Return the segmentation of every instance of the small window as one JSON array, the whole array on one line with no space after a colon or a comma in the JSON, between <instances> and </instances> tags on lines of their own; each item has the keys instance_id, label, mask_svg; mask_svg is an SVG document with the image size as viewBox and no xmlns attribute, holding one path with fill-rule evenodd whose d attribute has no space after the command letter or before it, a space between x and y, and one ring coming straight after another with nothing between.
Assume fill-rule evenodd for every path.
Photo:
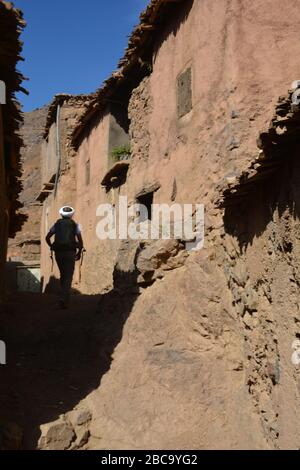
<instances>
[{"instance_id":1,"label":"small window","mask_svg":"<svg viewBox=\"0 0 300 470\"><path fill-rule=\"evenodd\" d=\"M177 77L177 113L179 118L183 117L191 111L193 106L192 103L192 73L191 68L189 68Z\"/></svg>"},{"instance_id":2,"label":"small window","mask_svg":"<svg viewBox=\"0 0 300 470\"><path fill-rule=\"evenodd\" d=\"M140 222L142 222L146 220L152 220L152 209L154 194L154 192L151 192L147 193L138 197L137 198L137 203L145 206L147 210L147 217L141 218Z\"/></svg>"},{"instance_id":3,"label":"small window","mask_svg":"<svg viewBox=\"0 0 300 470\"><path fill-rule=\"evenodd\" d=\"M89 185L90 183L90 160L89 160L87 161L86 162L86 179L85 177L86 181L86 185Z\"/></svg>"}]
</instances>

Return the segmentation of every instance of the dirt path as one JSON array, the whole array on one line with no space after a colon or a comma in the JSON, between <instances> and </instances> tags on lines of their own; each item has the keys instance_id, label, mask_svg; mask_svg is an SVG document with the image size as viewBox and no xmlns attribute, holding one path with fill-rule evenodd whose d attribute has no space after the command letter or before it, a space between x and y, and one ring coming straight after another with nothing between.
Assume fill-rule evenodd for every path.
<instances>
[{"instance_id":1,"label":"dirt path","mask_svg":"<svg viewBox=\"0 0 300 470\"><path fill-rule=\"evenodd\" d=\"M12 422L17 424L23 429L23 449L35 449L40 435L39 425L56 420L61 414L69 411L100 384L102 376L110 367L112 354L122 335L123 326L127 316L126 312L120 313L118 305L111 301L114 297L110 293L103 297L109 301L110 308L98 309L99 296L74 296L70 310L56 310L56 296L33 294L20 294L9 302L2 310L0 339L5 341L7 349L7 365L0 368L0 422Z\"/></svg>"}]
</instances>

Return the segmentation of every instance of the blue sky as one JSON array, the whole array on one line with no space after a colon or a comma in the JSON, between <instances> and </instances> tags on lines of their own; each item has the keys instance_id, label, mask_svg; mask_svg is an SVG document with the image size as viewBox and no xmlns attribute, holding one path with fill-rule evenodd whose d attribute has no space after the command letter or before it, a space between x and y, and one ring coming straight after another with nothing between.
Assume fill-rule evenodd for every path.
<instances>
[{"instance_id":1,"label":"blue sky","mask_svg":"<svg viewBox=\"0 0 300 470\"><path fill-rule=\"evenodd\" d=\"M134 27L139 21L139 15L149 2L146 0L14 0L15 6L21 9L27 22L27 26L22 36L24 43L23 55L25 62L18 62L18 69L30 80L24 82L23 86L31 92L28 97L20 93L17 97L23 105L25 112L42 106L50 101L54 94L63 92L74 94L87 93L95 91L117 66L118 60L122 57L128 41L128 36Z\"/></svg>"}]
</instances>

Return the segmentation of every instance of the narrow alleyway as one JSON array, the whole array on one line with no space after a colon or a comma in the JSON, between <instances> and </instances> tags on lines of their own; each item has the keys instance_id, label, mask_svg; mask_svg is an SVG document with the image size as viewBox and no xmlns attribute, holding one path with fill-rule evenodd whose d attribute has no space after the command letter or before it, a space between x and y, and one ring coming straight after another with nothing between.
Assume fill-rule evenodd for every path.
<instances>
[{"instance_id":1,"label":"narrow alleyway","mask_svg":"<svg viewBox=\"0 0 300 470\"><path fill-rule=\"evenodd\" d=\"M105 309L105 313L99 309L99 296L74 296L70 310L57 310L56 305L57 298L51 295L31 294L20 294L13 298L3 307L4 327L1 336L7 347L7 366L1 366L0 411L0 422L16 423L23 431L23 449L35 449L40 435L39 429L40 425L57 419L61 414L69 411L100 384L102 376L110 367L112 354L122 335L123 326L129 314L119 309L117 296L108 293L102 298L110 304L111 308Z\"/></svg>"}]
</instances>

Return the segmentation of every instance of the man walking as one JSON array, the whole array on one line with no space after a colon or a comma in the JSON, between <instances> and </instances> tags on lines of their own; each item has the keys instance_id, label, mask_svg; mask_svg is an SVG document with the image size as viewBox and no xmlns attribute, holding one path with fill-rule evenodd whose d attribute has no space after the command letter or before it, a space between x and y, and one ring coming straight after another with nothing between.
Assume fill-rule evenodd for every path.
<instances>
[{"instance_id":1,"label":"man walking","mask_svg":"<svg viewBox=\"0 0 300 470\"><path fill-rule=\"evenodd\" d=\"M70 294L75 265L75 260L80 260L83 247L83 242L80 227L73 219L75 211L72 207L65 206L60 209L59 213L62 218L57 221L51 228L46 237L46 241L52 251L54 251L57 264L60 272L61 291L60 308L68 308L70 298ZM50 242L53 236L55 236L54 243Z\"/></svg>"}]
</instances>

